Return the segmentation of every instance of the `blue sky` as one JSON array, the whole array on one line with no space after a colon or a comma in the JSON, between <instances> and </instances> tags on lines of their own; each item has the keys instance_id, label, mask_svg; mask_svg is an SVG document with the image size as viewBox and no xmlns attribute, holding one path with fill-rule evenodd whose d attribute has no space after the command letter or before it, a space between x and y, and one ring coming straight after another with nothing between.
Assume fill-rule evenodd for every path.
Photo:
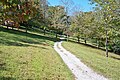
<instances>
[{"instance_id":1,"label":"blue sky","mask_svg":"<svg viewBox=\"0 0 120 80\"><path fill-rule=\"evenodd\" d=\"M75 3L73 4L78 6L77 7L81 8L79 9L86 12L87 10L87 12L93 10L93 9L91 8L95 6L89 4L89 0L71 0ZM49 0L47 1L51 4L49 5L55 6L56 5L60 5L60 0Z\"/></svg>"}]
</instances>

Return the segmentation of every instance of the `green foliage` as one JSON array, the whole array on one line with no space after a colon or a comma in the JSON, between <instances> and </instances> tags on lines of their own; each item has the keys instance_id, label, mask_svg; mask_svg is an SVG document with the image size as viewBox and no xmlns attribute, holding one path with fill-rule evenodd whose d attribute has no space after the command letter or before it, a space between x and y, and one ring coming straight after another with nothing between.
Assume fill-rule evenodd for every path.
<instances>
[{"instance_id":1,"label":"green foliage","mask_svg":"<svg viewBox=\"0 0 120 80\"><path fill-rule=\"evenodd\" d=\"M112 46L112 48L113 52L120 55L120 41L115 42Z\"/></svg>"},{"instance_id":2,"label":"green foliage","mask_svg":"<svg viewBox=\"0 0 120 80\"><path fill-rule=\"evenodd\" d=\"M4 7L2 9L4 10L0 13L4 13L2 16L3 20L2 18L3 22L8 19L12 20L13 21L21 23L26 21L26 22L30 19L34 17L37 11L37 6L39 6L35 4L34 1L30 1L20 0L4 0L6 1L2 1L2 5L0 6Z\"/></svg>"},{"instance_id":3,"label":"green foliage","mask_svg":"<svg viewBox=\"0 0 120 80\"><path fill-rule=\"evenodd\" d=\"M119 12L120 4L119 0L102 0L104 1L98 0L90 0L92 1L96 4L97 4L95 8L95 11L87 12L79 12L72 17L71 31L73 32L74 36L76 36L78 39L81 38L85 40L87 40L91 39L95 40L97 45L102 45L101 46L102 47L104 46L106 47L106 51L107 51L107 47L109 47L109 49L114 51L115 53L116 51L114 47L113 49L114 45L113 44L117 44L119 43L114 43L114 40L115 39L116 39L115 41L119 41L120 40L120 36L116 36L114 35L119 35L120 33L119 31L120 27L120 23L119 25L120 21ZM119 50L118 48L120 47L117 47L117 51ZM97 46L99 47L101 47L99 46Z\"/></svg>"},{"instance_id":4,"label":"green foliage","mask_svg":"<svg viewBox=\"0 0 120 80\"><path fill-rule=\"evenodd\" d=\"M48 12L48 16L50 23L50 28L49 29L54 31L56 34L61 33L62 33L65 28L65 20L66 22L65 18L66 20L65 15L64 7L62 6L54 6L56 7L51 6L50 8L49 6Z\"/></svg>"},{"instance_id":5,"label":"green foliage","mask_svg":"<svg viewBox=\"0 0 120 80\"><path fill-rule=\"evenodd\" d=\"M112 46L114 42L113 38L114 38L118 40L120 39L115 37L118 37L113 35L119 35L120 23L120 17L119 12L120 4L119 0L102 0L104 1L98 0L90 0L96 4L95 11L87 12L79 12L69 17L67 13L65 12L65 8L69 5L64 6L48 6L47 1L45 0L40 0L40 3L39 0L1 0L0 3L0 9L1 7L0 15L3 15L1 16L0 17L0 24L3 24L6 19L10 19L9 20L14 22L15 21L19 23L20 24L24 24L26 27L26 33L28 27L37 27L38 29L40 28L44 30L44 33L48 30L53 32L57 34L67 34L72 35L78 38L78 42L80 38L84 39L85 41L91 39L97 40L96 41L97 43L95 44L101 45L107 47L107 45L110 45L111 49L110 47L111 51L113 46ZM106 46L104 42L108 42ZM70 25L70 28L68 28L68 25ZM67 20L70 19L70 21ZM67 1L62 1L65 2ZM69 4L69 0L68 3ZM68 24L69 23L71 24ZM116 32L118 33L115 33ZM107 38L107 41L106 40Z\"/></svg>"}]
</instances>

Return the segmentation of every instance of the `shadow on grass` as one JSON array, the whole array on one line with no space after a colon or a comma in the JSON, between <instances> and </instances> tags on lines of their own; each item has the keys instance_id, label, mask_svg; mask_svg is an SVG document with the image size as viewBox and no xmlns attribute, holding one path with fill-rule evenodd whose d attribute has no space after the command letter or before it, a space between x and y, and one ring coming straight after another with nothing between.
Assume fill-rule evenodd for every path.
<instances>
[{"instance_id":1,"label":"shadow on grass","mask_svg":"<svg viewBox=\"0 0 120 80\"><path fill-rule=\"evenodd\" d=\"M120 60L120 58L117 58L113 56L110 57L114 59Z\"/></svg>"},{"instance_id":2,"label":"shadow on grass","mask_svg":"<svg viewBox=\"0 0 120 80\"><path fill-rule=\"evenodd\" d=\"M4 62L0 62L0 72L7 71L8 71L6 67L6 63ZM7 77L0 75L0 80L16 80L16 79L11 77Z\"/></svg>"},{"instance_id":3,"label":"shadow on grass","mask_svg":"<svg viewBox=\"0 0 120 80\"><path fill-rule=\"evenodd\" d=\"M80 43L70 40L69 39L70 42L75 43L76 43L89 47L96 49L99 49L105 51L105 49L99 48L95 46L88 44L82 43L78 42Z\"/></svg>"},{"instance_id":4,"label":"shadow on grass","mask_svg":"<svg viewBox=\"0 0 120 80\"><path fill-rule=\"evenodd\" d=\"M12 46L10 45L15 46L21 46L26 47L30 45L20 43L13 41L15 42L8 40L4 39L0 39L0 44L7 45L8 46Z\"/></svg>"},{"instance_id":5,"label":"shadow on grass","mask_svg":"<svg viewBox=\"0 0 120 80\"><path fill-rule=\"evenodd\" d=\"M0 75L0 80L18 80L12 77L1 77Z\"/></svg>"},{"instance_id":6,"label":"shadow on grass","mask_svg":"<svg viewBox=\"0 0 120 80\"><path fill-rule=\"evenodd\" d=\"M90 47L96 49L102 50L103 51L107 51L105 49L99 48L95 46L88 44L75 42L76 41L69 40L69 42L80 44L85 46ZM120 60L120 58L115 57L113 56L109 56L112 58L118 60ZM109 50L109 52L113 52L111 51ZM116 55L118 55L117 53ZM115 53L114 52L114 54L115 54Z\"/></svg>"},{"instance_id":7,"label":"shadow on grass","mask_svg":"<svg viewBox=\"0 0 120 80\"><path fill-rule=\"evenodd\" d=\"M5 32L9 34L13 34L17 35L13 37L12 35L12 38L7 36L7 37L1 35L2 37L0 39L0 44L8 45L19 46L28 46L30 45L19 43L17 42L22 42L32 44L41 44L47 40L55 42L59 40L59 39L54 38L40 35L38 34L27 33L20 31L16 30L12 30L1 27L0 26L0 31L1 31ZM37 38L38 41L36 41ZM21 37L22 35L22 39Z\"/></svg>"},{"instance_id":8,"label":"shadow on grass","mask_svg":"<svg viewBox=\"0 0 120 80\"><path fill-rule=\"evenodd\" d=\"M6 71L7 70L6 67L6 63L0 62L0 70L2 71ZM0 80L1 80L1 79L0 78Z\"/></svg>"}]
</instances>

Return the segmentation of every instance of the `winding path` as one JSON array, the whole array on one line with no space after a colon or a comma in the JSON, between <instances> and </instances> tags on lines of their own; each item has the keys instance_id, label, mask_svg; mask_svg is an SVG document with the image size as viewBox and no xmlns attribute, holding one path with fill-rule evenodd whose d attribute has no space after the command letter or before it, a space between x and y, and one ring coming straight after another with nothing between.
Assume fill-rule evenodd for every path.
<instances>
[{"instance_id":1,"label":"winding path","mask_svg":"<svg viewBox=\"0 0 120 80\"><path fill-rule=\"evenodd\" d=\"M109 80L103 76L98 74L88 67L83 63L74 55L72 54L61 46L61 43L63 42L57 42L54 44L54 48L56 51L61 57L70 70L71 70L75 77L75 80Z\"/></svg>"}]
</instances>

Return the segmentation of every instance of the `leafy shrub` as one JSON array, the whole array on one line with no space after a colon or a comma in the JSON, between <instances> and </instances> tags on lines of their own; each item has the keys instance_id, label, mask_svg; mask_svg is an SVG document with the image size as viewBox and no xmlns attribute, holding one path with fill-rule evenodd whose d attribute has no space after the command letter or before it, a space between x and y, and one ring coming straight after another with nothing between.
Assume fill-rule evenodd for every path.
<instances>
[{"instance_id":1,"label":"leafy shrub","mask_svg":"<svg viewBox=\"0 0 120 80\"><path fill-rule=\"evenodd\" d=\"M113 52L120 55L120 41L118 41L114 44L113 48Z\"/></svg>"}]
</instances>

